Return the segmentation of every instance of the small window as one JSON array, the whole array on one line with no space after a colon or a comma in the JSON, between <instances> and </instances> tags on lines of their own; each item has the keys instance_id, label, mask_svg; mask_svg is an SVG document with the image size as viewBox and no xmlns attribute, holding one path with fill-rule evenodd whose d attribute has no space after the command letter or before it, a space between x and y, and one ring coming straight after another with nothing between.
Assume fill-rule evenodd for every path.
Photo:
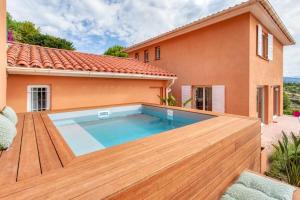
<instances>
[{"instance_id":1,"label":"small window","mask_svg":"<svg viewBox=\"0 0 300 200\"><path fill-rule=\"evenodd\" d=\"M139 60L139 53L135 53L135 59L138 60Z\"/></svg>"},{"instance_id":2,"label":"small window","mask_svg":"<svg viewBox=\"0 0 300 200\"><path fill-rule=\"evenodd\" d=\"M27 108L28 112L33 112L49 110L50 106L50 87L46 85L29 85L27 91Z\"/></svg>"},{"instance_id":3,"label":"small window","mask_svg":"<svg viewBox=\"0 0 300 200\"><path fill-rule=\"evenodd\" d=\"M264 31L262 26L260 25L258 25L257 32L257 55L262 58L268 60L272 60L273 58L273 36L265 31Z\"/></svg>"},{"instance_id":4,"label":"small window","mask_svg":"<svg viewBox=\"0 0 300 200\"><path fill-rule=\"evenodd\" d=\"M160 60L160 47L155 47L155 58L156 60Z\"/></svg>"},{"instance_id":5,"label":"small window","mask_svg":"<svg viewBox=\"0 0 300 200\"><path fill-rule=\"evenodd\" d=\"M263 35L262 38L263 36L262 40L263 38L262 52L262 56L264 59L268 59L268 34L264 32L263 31Z\"/></svg>"},{"instance_id":6,"label":"small window","mask_svg":"<svg viewBox=\"0 0 300 200\"><path fill-rule=\"evenodd\" d=\"M144 62L149 62L149 54L148 50L145 50L144 53Z\"/></svg>"}]
</instances>

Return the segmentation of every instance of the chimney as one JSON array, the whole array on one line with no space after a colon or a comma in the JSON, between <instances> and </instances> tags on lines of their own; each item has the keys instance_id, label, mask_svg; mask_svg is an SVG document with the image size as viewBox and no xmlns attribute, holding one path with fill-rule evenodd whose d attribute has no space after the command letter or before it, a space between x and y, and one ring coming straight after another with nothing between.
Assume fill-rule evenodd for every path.
<instances>
[{"instance_id":1,"label":"chimney","mask_svg":"<svg viewBox=\"0 0 300 200\"><path fill-rule=\"evenodd\" d=\"M6 58L7 42L6 23L6 0L1 0L0 3L0 112L6 104L6 86L7 82L6 73L7 60Z\"/></svg>"}]
</instances>

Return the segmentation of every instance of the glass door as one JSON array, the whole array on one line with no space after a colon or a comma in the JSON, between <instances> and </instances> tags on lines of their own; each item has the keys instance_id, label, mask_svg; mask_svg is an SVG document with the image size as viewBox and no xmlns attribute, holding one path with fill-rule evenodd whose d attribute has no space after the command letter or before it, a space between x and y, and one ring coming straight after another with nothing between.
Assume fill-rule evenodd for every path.
<instances>
[{"instance_id":1,"label":"glass door","mask_svg":"<svg viewBox=\"0 0 300 200\"><path fill-rule=\"evenodd\" d=\"M201 110L212 111L212 87L196 87L194 91L195 91L194 98L194 107L197 109Z\"/></svg>"},{"instance_id":2,"label":"glass door","mask_svg":"<svg viewBox=\"0 0 300 200\"><path fill-rule=\"evenodd\" d=\"M260 118L262 123L264 123L264 114L265 116L264 109L264 88L262 87L258 87L257 90L257 117Z\"/></svg>"},{"instance_id":3,"label":"glass door","mask_svg":"<svg viewBox=\"0 0 300 200\"><path fill-rule=\"evenodd\" d=\"M273 93L273 116L279 116L279 103L280 93L279 93L280 91L278 86L276 86L275 88L274 86Z\"/></svg>"}]
</instances>

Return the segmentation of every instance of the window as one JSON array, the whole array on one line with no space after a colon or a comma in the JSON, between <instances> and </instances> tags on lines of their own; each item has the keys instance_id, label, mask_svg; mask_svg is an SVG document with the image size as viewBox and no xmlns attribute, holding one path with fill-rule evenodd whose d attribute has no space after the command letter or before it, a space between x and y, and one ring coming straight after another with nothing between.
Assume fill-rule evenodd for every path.
<instances>
[{"instance_id":1,"label":"window","mask_svg":"<svg viewBox=\"0 0 300 200\"><path fill-rule=\"evenodd\" d=\"M263 31L262 38L262 43L263 41L262 49L262 56L264 59L268 59L268 34L264 32Z\"/></svg>"},{"instance_id":2,"label":"window","mask_svg":"<svg viewBox=\"0 0 300 200\"><path fill-rule=\"evenodd\" d=\"M27 108L28 112L32 112L49 110L50 106L50 90L49 86L45 85L29 85L27 89Z\"/></svg>"},{"instance_id":3,"label":"window","mask_svg":"<svg viewBox=\"0 0 300 200\"><path fill-rule=\"evenodd\" d=\"M269 60L273 60L273 35L264 31L262 25L258 25L257 32L257 55L264 59Z\"/></svg>"},{"instance_id":4,"label":"window","mask_svg":"<svg viewBox=\"0 0 300 200\"><path fill-rule=\"evenodd\" d=\"M145 50L144 53L144 62L149 62L149 54L148 50Z\"/></svg>"},{"instance_id":5,"label":"window","mask_svg":"<svg viewBox=\"0 0 300 200\"><path fill-rule=\"evenodd\" d=\"M160 47L155 47L155 58L156 60L160 60Z\"/></svg>"},{"instance_id":6,"label":"window","mask_svg":"<svg viewBox=\"0 0 300 200\"><path fill-rule=\"evenodd\" d=\"M135 59L139 60L139 53L135 53Z\"/></svg>"}]
</instances>

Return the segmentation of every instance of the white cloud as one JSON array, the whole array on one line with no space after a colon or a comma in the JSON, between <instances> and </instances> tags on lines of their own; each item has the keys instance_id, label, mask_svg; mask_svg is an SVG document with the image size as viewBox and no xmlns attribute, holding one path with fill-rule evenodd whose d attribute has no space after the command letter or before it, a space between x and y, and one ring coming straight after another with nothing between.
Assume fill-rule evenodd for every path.
<instances>
[{"instance_id":1,"label":"white cloud","mask_svg":"<svg viewBox=\"0 0 300 200\"><path fill-rule=\"evenodd\" d=\"M104 51L110 45L115 42L122 42L126 45L130 45L134 43L139 42L195 20L233 5L241 2L245 0L146 0L141 1L133 0L25 0L7 0L8 10L17 20L28 20L33 22L39 26L43 32L66 38L72 41L78 50L83 51L95 52L99 53ZM300 39L300 26L299 22L300 16L300 4L298 0L270 0L271 3L282 18L286 25L297 41ZM296 46L285 48L285 74L291 76L296 75L300 76L300 48L297 44Z\"/></svg>"}]
</instances>

